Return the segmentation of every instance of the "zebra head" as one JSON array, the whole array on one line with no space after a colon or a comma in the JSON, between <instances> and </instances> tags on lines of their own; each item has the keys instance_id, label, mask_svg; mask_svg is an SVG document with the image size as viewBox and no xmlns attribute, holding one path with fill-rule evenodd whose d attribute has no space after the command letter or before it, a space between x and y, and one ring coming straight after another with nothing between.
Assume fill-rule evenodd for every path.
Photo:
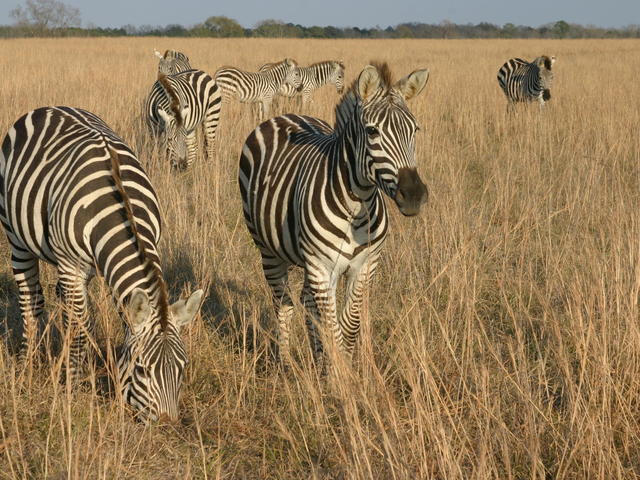
<instances>
[{"instance_id":1,"label":"zebra head","mask_svg":"<svg viewBox=\"0 0 640 480\"><path fill-rule=\"evenodd\" d=\"M345 68L343 63L339 61L333 61L332 64L332 69L330 74L329 81L335 85L338 94L342 94L344 89L344 72Z\"/></svg>"},{"instance_id":2,"label":"zebra head","mask_svg":"<svg viewBox=\"0 0 640 480\"><path fill-rule=\"evenodd\" d=\"M301 91L303 86L302 84L300 71L297 62L294 60L288 58L283 61L285 68L285 75L283 83L292 86L297 91Z\"/></svg>"},{"instance_id":3,"label":"zebra head","mask_svg":"<svg viewBox=\"0 0 640 480\"><path fill-rule=\"evenodd\" d=\"M533 62L539 69L539 74L540 84L543 90L548 90L551 88L553 80L554 75L552 71L552 67L556 59L555 55L550 57L545 55L535 59Z\"/></svg>"},{"instance_id":4,"label":"zebra head","mask_svg":"<svg viewBox=\"0 0 640 480\"><path fill-rule=\"evenodd\" d=\"M202 290L195 291L187 300L181 300L166 308L156 309L145 291L137 287L131 295L127 310L129 322L122 353L118 360L121 390L124 399L134 410L138 419L145 422L161 420L175 422L178 418L178 402L183 373L188 361L184 345L180 335L180 329L190 323L198 312L203 294Z\"/></svg>"},{"instance_id":5,"label":"zebra head","mask_svg":"<svg viewBox=\"0 0 640 480\"><path fill-rule=\"evenodd\" d=\"M417 70L392 85L388 67L386 63L380 66L369 65L361 73L355 83L354 90L357 99L356 110L356 143L364 153L359 169L360 180L365 184L374 184L394 200L401 213L406 216L416 215L427 198L427 189L417 171L415 159L415 134L419 130L416 120L405 103L420 93L428 82L429 70Z\"/></svg>"},{"instance_id":6,"label":"zebra head","mask_svg":"<svg viewBox=\"0 0 640 480\"><path fill-rule=\"evenodd\" d=\"M187 164L187 139L188 133L185 127L184 120L190 113L190 108L186 99L181 99L176 90L171 83L167 76L160 74L158 80L169 102L167 107L159 106L157 113L160 121L159 127L161 142L165 147L173 168L184 169Z\"/></svg>"}]
</instances>

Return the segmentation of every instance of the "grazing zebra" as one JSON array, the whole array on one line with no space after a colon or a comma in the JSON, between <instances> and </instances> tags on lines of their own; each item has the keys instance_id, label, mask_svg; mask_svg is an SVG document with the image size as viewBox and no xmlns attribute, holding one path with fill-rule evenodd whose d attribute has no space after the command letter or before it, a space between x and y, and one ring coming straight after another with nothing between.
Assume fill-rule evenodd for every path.
<instances>
[{"instance_id":1,"label":"grazing zebra","mask_svg":"<svg viewBox=\"0 0 640 480\"><path fill-rule=\"evenodd\" d=\"M320 119L290 114L273 118L259 125L247 138L240 157L239 182L246 225L261 253L264 273L272 292L278 324L277 334L282 358L289 358L290 321L293 305L287 289L289 267L294 264L305 269L302 301L314 320L306 319L314 355L318 359L324 349L314 321L322 320L328 323L337 346L350 357L359 332L363 294L374 272L388 230L388 216L382 193L391 197L404 215L415 216L427 198L427 189L417 173L415 159L415 134L419 127L405 102L421 92L428 80L428 70L418 70L392 85L388 65L367 65L336 108L336 124L334 129ZM341 275L346 276L348 293L345 307L338 319L336 313L336 286Z\"/></svg>"},{"instance_id":2,"label":"grazing zebra","mask_svg":"<svg viewBox=\"0 0 640 480\"><path fill-rule=\"evenodd\" d=\"M125 345L117 363L122 396L142 420L177 419L179 390L187 357L179 329L190 323L198 311L203 294L200 289L188 299L170 305L156 247L161 229L158 202L153 187L133 152L100 118L86 111L68 107L45 107L31 111L17 120L4 138L0 160L0 217L12 250L11 261L19 292L19 304L24 327L22 353L34 350L39 325L44 322L44 299L39 277L39 259L57 266L58 280L56 290L65 307L65 324L71 338L68 377L72 383L78 380L87 354L86 343L94 328L94 322L87 312L87 284L97 272L104 277L127 320Z\"/></svg>"},{"instance_id":3,"label":"grazing zebra","mask_svg":"<svg viewBox=\"0 0 640 480\"><path fill-rule=\"evenodd\" d=\"M222 99L220 90L212 77L201 70L189 70L172 75L160 74L158 79L154 84L147 99L145 108L147 124L152 134L160 138L167 150L173 167L184 169L188 168L196 158L197 152L196 130L200 125L204 127L207 155L210 160L214 158L216 130L219 122Z\"/></svg>"},{"instance_id":4,"label":"grazing zebra","mask_svg":"<svg viewBox=\"0 0 640 480\"><path fill-rule=\"evenodd\" d=\"M286 59L281 62L273 64L267 71L255 73L247 72L231 67L223 67L216 72L215 79L220 88L225 99L235 98L241 102L245 103L260 102L260 118L264 118L269 115L271 103L274 97L283 84L287 84L296 89L301 88L300 72L297 63L291 59Z\"/></svg>"},{"instance_id":5,"label":"grazing zebra","mask_svg":"<svg viewBox=\"0 0 640 480\"><path fill-rule=\"evenodd\" d=\"M517 102L532 102L537 100L542 108L551 97L550 90L552 85L553 77L552 67L556 60L556 56L540 56L530 63L518 58L514 58L507 61L500 69L497 76L498 82L509 102L510 107Z\"/></svg>"},{"instance_id":6,"label":"grazing zebra","mask_svg":"<svg viewBox=\"0 0 640 480\"><path fill-rule=\"evenodd\" d=\"M189 59L185 54L174 50L166 50L163 56L157 49L154 54L159 58L158 70L158 74L171 75L192 69Z\"/></svg>"},{"instance_id":7,"label":"grazing zebra","mask_svg":"<svg viewBox=\"0 0 640 480\"><path fill-rule=\"evenodd\" d=\"M344 87L344 64L339 61L322 61L306 67L299 67L301 80L301 90L295 88L289 84L283 84L278 91L278 95L291 98L301 94L303 104L310 102L313 91L327 84L332 83L334 84L338 93L342 94ZM260 72L268 71L275 64L269 63L260 67Z\"/></svg>"}]
</instances>

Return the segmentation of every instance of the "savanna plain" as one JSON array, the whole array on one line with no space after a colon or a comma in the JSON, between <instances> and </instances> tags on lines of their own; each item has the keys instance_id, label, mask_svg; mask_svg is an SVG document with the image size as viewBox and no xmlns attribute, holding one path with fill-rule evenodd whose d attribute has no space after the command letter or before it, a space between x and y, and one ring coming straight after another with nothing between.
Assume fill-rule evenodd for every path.
<instances>
[{"instance_id":1,"label":"savanna plain","mask_svg":"<svg viewBox=\"0 0 640 480\"><path fill-rule=\"evenodd\" d=\"M245 39L223 40L150 38L146 39L59 39L5 40L0 43L0 130L3 134L20 115L42 105L66 105L84 108L99 115L133 148L152 179L162 206L164 227L160 250L172 299L201 287L208 291L199 316L183 334L190 358L182 393L182 421L176 425L144 425L134 421L119 398L99 393L101 366L75 391L60 381L65 349L19 368L14 353L20 325L6 239L1 235L0 261L0 478L443 479L628 479L640 477L640 88L640 43L636 40L350 40L338 41ZM418 217L403 218L390 200L391 226L381 263L366 297L364 326L352 367L341 366L335 375L323 376L314 368L304 327L302 307L297 304L292 342L294 361L286 370L273 358L274 325L269 292L262 274L259 256L244 225L237 181L239 151L257 121L250 105L224 104L215 159L205 160L202 153L189 172L175 173L148 137L141 108L157 74L153 48L183 50L194 66L212 74L224 64L255 71L262 63L292 57L302 65L326 59L344 60L349 83L370 60L388 61L397 78L424 66L432 72L426 90L409 104L421 127L417 137L417 167L429 190L429 200ZM514 55L530 60L542 54L557 56L552 99L543 113L534 104L510 116L496 80L497 69ZM122 326L103 281L93 280L90 298L98 326L97 346L105 352L122 338ZM325 86L303 112L333 122L337 92ZM55 269L44 267L43 280L51 325L60 326L60 307L54 299ZM279 101L275 112L301 111L293 101ZM302 277L294 274L295 298Z\"/></svg>"}]
</instances>

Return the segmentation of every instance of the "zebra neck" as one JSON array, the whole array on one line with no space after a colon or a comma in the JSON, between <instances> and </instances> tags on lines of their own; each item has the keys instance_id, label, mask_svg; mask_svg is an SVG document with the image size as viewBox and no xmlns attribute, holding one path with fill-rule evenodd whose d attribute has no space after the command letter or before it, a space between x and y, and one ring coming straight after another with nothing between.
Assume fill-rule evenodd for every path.
<instances>
[{"instance_id":1,"label":"zebra neck","mask_svg":"<svg viewBox=\"0 0 640 480\"><path fill-rule=\"evenodd\" d=\"M101 261L96 263L99 273L103 276L119 306L128 304L132 292L137 288L144 290L149 297L152 305L158 305L158 301L162 287L162 279L160 274L159 259L154 249L146 251L146 258L142 258L139 251L131 245L131 248L125 248L113 255L106 257L98 257ZM152 268L154 263L158 268Z\"/></svg>"},{"instance_id":2,"label":"zebra neck","mask_svg":"<svg viewBox=\"0 0 640 480\"><path fill-rule=\"evenodd\" d=\"M337 167L332 169L339 175L338 180L340 184L345 186L348 191L348 196L351 201L360 204L373 202L377 193L377 188L375 184L368 179L362 174L365 170L366 156L366 149L363 140L363 135L359 134L361 127L357 122L355 115L352 119L338 135L338 150L335 156L337 163Z\"/></svg>"}]
</instances>

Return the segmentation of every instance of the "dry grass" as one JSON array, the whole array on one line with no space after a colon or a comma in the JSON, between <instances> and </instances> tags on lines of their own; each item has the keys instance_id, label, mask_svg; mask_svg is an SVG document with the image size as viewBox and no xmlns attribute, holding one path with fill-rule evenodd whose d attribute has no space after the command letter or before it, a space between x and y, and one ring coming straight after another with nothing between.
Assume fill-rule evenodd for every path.
<instances>
[{"instance_id":1,"label":"dry grass","mask_svg":"<svg viewBox=\"0 0 640 480\"><path fill-rule=\"evenodd\" d=\"M3 41L0 62L0 131L4 132L19 115L40 105L63 104L82 107L101 115L138 153L158 191L164 212L162 258L173 296L194 287L209 286L199 321L185 335L191 362L183 396L183 411L192 420L178 427L145 427L132 421L118 400L98 396L91 388L73 392L57 381L61 362L57 357L19 372L9 344L0 350L0 478L275 478L594 479L637 478L640 474L640 228L639 43L635 41L348 41L108 39ZM289 55L303 64L328 58L344 59L350 79L372 58L389 61L397 76L424 65L432 70L428 90L411 105L423 128L418 141L419 170L430 189L430 202L418 219L405 219L393 210L391 234L367 304L367 316L353 371L344 370L337 382L317 377L310 365L300 308L297 313L294 349L300 361L286 373L268 359L272 335L271 310L257 252L244 226L236 180L238 150L254 125L248 106L231 105L225 109L215 162L198 161L191 173L172 175L167 161L152 151L141 121L141 105L156 73L153 48L185 50L194 65L211 73L224 63L251 69ZM557 55L554 99L542 116L534 106L510 121L495 76L500 65L512 55L531 59L543 53ZM0 319L10 340L17 325L16 294L4 239L0 272ZM91 299L101 328L100 345L121 335L107 290L94 280ZM336 92L322 89L308 113L332 121ZM46 268L44 285L53 298L54 270ZM58 319L55 303L48 310Z\"/></svg>"}]
</instances>

